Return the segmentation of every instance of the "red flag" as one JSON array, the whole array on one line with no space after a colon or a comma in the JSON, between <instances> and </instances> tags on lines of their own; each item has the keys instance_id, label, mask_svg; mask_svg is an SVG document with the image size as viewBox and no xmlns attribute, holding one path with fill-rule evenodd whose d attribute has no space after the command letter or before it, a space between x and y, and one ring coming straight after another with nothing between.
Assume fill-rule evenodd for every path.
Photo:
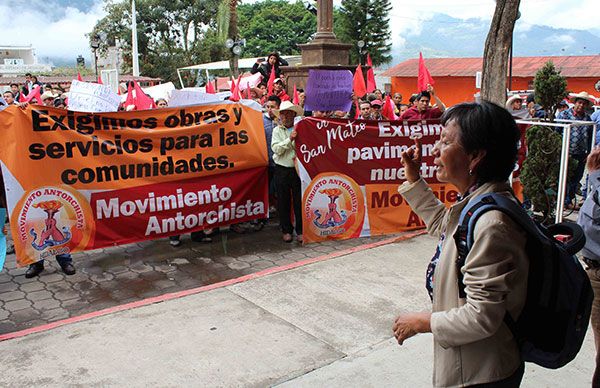
<instances>
[{"instance_id":1,"label":"red flag","mask_svg":"<svg viewBox=\"0 0 600 388\"><path fill-rule=\"evenodd\" d=\"M137 110L143 110L152 109L156 108L156 103L155 105L154 99L147 95L141 88L138 83L134 81L134 85L133 86L136 93L134 100L135 105Z\"/></svg>"},{"instance_id":2,"label":"red flag","mask_svg":"<svg viewBox=\"0 0 600 388\"><path fill-rule=\"evenodd\" d=\"M268 92L268 96L272 95L273 93L273 88L275 77L275 70L276 69L272 68L267 85Z\"/></svg>"},{"instance_id":3,"label":"red flag","mask_svg":"<svg viewBox=\"0 0 600 388\"><path fill-rule=\"evenodd\" d=\"M24 99L25 100L20 102L31 102L35 97L36 99L38 104L42 104L43 102L41 99L41 87L38 86L40 85L34 85L32 90L30 92Z\"/></svg>"},{"instance_id":4,"label":"red flag","mask_svg":"<svg viewBox=\"0 0 600 388\"><path fill-rule=\"evenodd\" d=\"M418 82L417 89L419 92L427 90L427 84L434 85L434 81L425 65L425 63L421 52L419 57L418 74Z\"/></svg>"},{"instance_id":5,"label":"red flag","mask_svg":"<svg viewBox=\"0 0 600 388\"><path fill-rule=\"evenodd\" d=\"M125 108L126 108L131 105L135 105L132 90L133 90L132 86L132 82L128 82L128 87L127 96L124 104Z\"/></svg>"},{"instance_id":6,"label":"red flag","mask_svg":"<svg viewBox=\"0 0 600 388\"><path fill-rule=\"evenodd\" d=\"M371 93L376 89L377 89L376 84L374 73L373 66L371 58L369 54L367 54L367 60L366 58L367 66L369 66L369 70L367 72L366 92Z\"/></svg>"},{"instance_id":7,"label":"red flag","mask_svg":"<svg viewBox=\"0 0 600 388\"><path fill-rule=\"evenodd\" d=\"M361 65L359 64L356 69L354 74L353 83L353 87L354 95L359 98L363 96L367 93L365 83L364 77L362 71Z\"/></svg>"},{"instance_id":8,"label":"red flag","mask_svg":"<svg viewBox=\"0 0 600 388\"><path fill-rule=\"evenodd\" d=\"M358 99L355 100L355 104L356 110L354 119L359 119L360 115L361 115L360 110L359 104L358 103ZM364 84L364 81L363 82Z\"/></svg>"},{"instance_id":9,"label":"red flag","mask_svg":"<svg viewBox=\"0 0 600 388\"><path fill-rule=\"evenodd\" d=\"M232 76L230 91L231 91L231 95L229 98L230 101L234 101L235 102L239 101L239 95L238 86L237 86L234 78Z\"/></svg>"},{"instance_id":10,"label":"red flag","mask_svg":"<svg viewBox=\"0 0 600 388\"><path fill-rule=\"evenodd\" d=\"M103 82L100 75L99 77L98 75L97 83L99 84L103 84Z\"/></svg>"},{"instance_id":11,"label":"red flag","mask_svg":"<svg viewBox=\"0 0 600 388\"><path fill-rule=\"evenodd\" d=\"M292 103L296 105L299 105L299 95L297 89L296 84L294 84L293 94L293 98Z\"/></svg>"},{"instance_id":12,"label":"red flag","mask_svg":"<svg viewBox=\"0 0 600 388\"><path fill-rule=\"evenodd\" d=\"M394 104L389 95L386 95L384 104L382 110L381 114L389 120L396 120L399 118L395 115L394 108Z\"/></svg>"},{"instance_id":13,"label":"red flag","mask_svg":"<svg viewBox=\"0 0 600 388\"><path fill-rule=\"evenodd\" d=\"M213 94L215 94L215 88L212 82L208 81L206 85L206 93Z\"/></svg>"},{"instance_id":14,"label":"red flag","mask_svg":"<svg viewBox=\"0 0 600 388\"><path fill-rule=\"evenodd\" d=\"M79 71L77 75L77 80L83 82L85 81L83 80L81 75Z\"/></svg>"}]
</instances>

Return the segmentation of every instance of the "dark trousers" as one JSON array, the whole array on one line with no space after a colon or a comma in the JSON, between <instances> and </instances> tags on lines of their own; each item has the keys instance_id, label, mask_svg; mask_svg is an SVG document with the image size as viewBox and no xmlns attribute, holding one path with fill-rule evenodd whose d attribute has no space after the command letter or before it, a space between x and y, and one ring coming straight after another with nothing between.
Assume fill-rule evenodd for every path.
<instances>
[{"instance_id":1,"label":"dark trousers","mask_svg":"<svg viewBox=\"0 0 600 388\"><path fill-rule=\"evenodd\" d=\"M72 258L71 254L67 253L68 254L60 254L55 256L56 259L59 265L62 267L72 262ZM41 263L37 265L41 265L45 264L43 259L31 265L33 265L39 263Z\"/></svg>"},{"instance_id":2,"label":"dark trousers","mask_svg":"<svg viewBox=\"0 0 600 388\"><path fill-rule=\"evenodd\" d=\"M571 179L568 179L566 187L565 204L568 204L575 200L576 196L576 192L582 179L584 172L587 155L585 154L578 154L574 155L570 155L570 160L577 160L578 162L577 166Z\"/></svg>"},{"instance_id":3,"label":"dark trousers","mask_svg":"<svg viewBox=\"0 0 600 388\"><path fill-rule=\"evenodd\" d=\"M277 208L280 220L280 226L283 232L292 234L294 230L291 222L290 209L291 203L293 202L294 215L295 219L295 228L297 235L302 235L301 196L301 182L295 168L275 165L275 177L277 197Z\"/></svg>"},{"instance_id":4,"label":"dark trousers","mask_svg":"<svg viewBox=\"0 0 600 388\"><path fill-rule=\"evenodd\" d=\"M502 380L494 382L474 385L468 387L475 388L516 388L520 387L524 372L524 363L521 364L514 373L510 376Z\"/></svg>"}]
</instances>

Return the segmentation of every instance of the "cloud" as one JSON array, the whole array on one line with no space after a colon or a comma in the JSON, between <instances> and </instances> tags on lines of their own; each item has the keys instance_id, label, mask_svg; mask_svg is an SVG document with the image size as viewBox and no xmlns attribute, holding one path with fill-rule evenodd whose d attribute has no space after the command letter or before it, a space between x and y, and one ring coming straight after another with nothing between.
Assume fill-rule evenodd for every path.
<instances>
[{"instance_id":1,"label":"cloud","mask_svg":"<svg viewBox=\"0 0 600 388\"><path fill-rule=\"evenodd\" d=\"M568 34L558 35L559 34L554 34L544 38L544 42L549 43L557 43L561 45L568 46L570 46L576 43L576 41L574 37Z\"/></svg>"},{"instance_id":2,"label":"cloud","mask_svg":"<svg viewBox=\"0 0 600 388\"><path fill-rule=\"evenodd\" d=\"M46 57L72 58L74 63L77 55L81 54L89 60L91 56L88 40L85 35L90 32L98 20L106 15L102 7L103 3L99 2L86 12L70 7L62 8L60 12L50 11L54 6L38 4L32 7L15 4L6 4L0 5L0 15L11 15L10 23L0 23L0 36L2 36L2 43L8 45L32 45L38 57L38 61L43 62Z\"/></svg>"}]
</instances>

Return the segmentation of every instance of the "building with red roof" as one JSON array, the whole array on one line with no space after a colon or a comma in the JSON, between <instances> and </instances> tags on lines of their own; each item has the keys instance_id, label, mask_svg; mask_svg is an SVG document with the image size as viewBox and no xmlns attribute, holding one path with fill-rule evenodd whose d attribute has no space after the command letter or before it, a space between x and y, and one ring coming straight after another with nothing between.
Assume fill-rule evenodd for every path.
<instances>
[{"instance_id":1,"label":"building with red roof","mask_svg":"<svg viewBox=\"0 0 600 388\"><path fill-rule=\"evenodd\" d=\"M533 79L536 73L547 61L552 61L561 74L567 78L567 87L570 91L577 92L585 91L591 94L596 93L594 86L600 79L600 55L593 55L589 56L552 56L530 57L513 57L512 82L512 90L526 90L533 89ZM480 91L476 86L477 73L482 70L482 58L425 58L425 64L435 81L435 90L438 95L447 106L462 102L475 100L473 95ZM400 92L407 102L410 95L417 92L418 58L414 58L405 61L383 72L381 76L391 77L391 86L392 92Z\"/></svg>"}]
</instances>

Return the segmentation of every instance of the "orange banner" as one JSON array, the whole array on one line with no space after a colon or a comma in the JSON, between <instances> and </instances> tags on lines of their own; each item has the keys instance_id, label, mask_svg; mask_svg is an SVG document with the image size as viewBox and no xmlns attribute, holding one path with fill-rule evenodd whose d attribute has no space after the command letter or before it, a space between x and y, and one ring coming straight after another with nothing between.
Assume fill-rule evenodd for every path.
<instances>
[{"instance_id":1,"label":"orange banner","mask_svg":"<svg viewBox=\"0 0 600 388\"><path fill-rule=\"evenodd\" d=\"M188 232L266 216L266 181L267 151L261 113L243 104L222 104L128 112L100 113L83 113L32 105L24 110L14 105L0 113L0 128L3 140L0 155L12 230L19 264L29 264L47 256Z\"/></svg>"}]
</instances>

